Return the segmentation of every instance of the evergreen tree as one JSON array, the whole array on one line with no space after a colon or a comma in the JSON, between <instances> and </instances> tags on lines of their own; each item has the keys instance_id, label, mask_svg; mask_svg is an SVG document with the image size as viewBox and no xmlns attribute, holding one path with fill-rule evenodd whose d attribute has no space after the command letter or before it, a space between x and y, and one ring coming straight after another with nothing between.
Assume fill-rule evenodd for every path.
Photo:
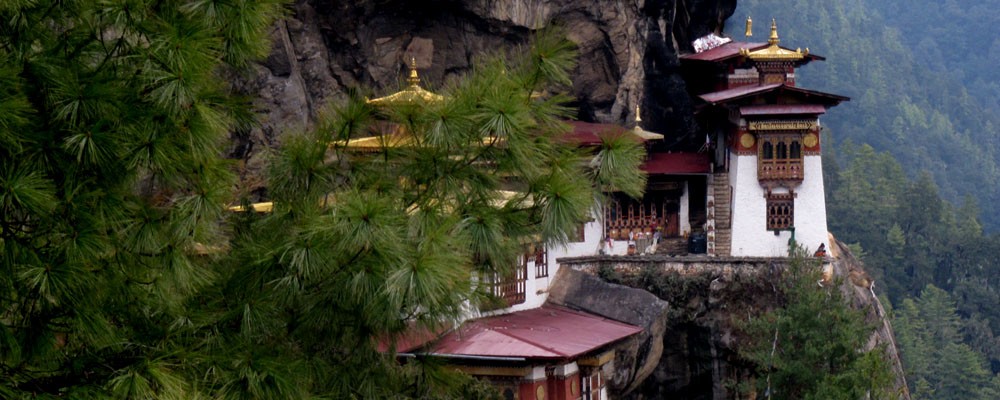
<instances>
[{"instance_id":1,"label":"evergreen tree","mask_svg":"<svg viewBox=\"0 0 1000 400\"><path fill-rule=\"evenodd\" d=\"M243 68L268 50L266 30L281 13L279 1L106 0L100 1L39 1L0 3L0 329L0 398L382 398L393 397L462 398L491 396L481 383L437 367L435 360L415 359L403 366L376 348L412 326L436 327L490 301L486 283L507 272L525 242L564 242L588 218L602 187L639 194L645 180L638 168L641 147L623 136L609 135L596 154L581 152L558 140L567 127L559 121L571 114L562 95L537 96L564 88L576 54L567 42L543 35L524 55L500 56L479 64L469 77L444 90L444 101L373 108L359 97L334 110L317 130L291 136L273 158L268 188L276 210L265 217L246 213L226 217L225 205L232 203L232 178L221 151L228 132L251 124L247 105L228 91L220 72ZM388 129L409 134L413 145L360 155L344 149L343 142Z\"/></svg>"},{"instance_id":2,"label":"evergreen tree","mask_svg":"<svg viewBox=\"0 0 1000 400\"><path fill-rule=\"evenodd\" d=\"M196 382L206 371L194 371L186 358L196 341L186 328L196 317L183 305L212 280L213 273L198 256L199 243L221 243L218 221L230 197L231 175L220 153L229 130L246 123L246 105L231 95L219 75L223 70L242 67L268 51L267 29L282 10L278 0L210 2L177 0L37 1L0 2L0 270L0 398L45 397L88 398L196 398L203 388Z\"/></svg>"},{"instance_id":3,"label":"evergreen tree","mask_svg":"<svg viewBox=\"0 0 1000 400\"><path fill-rule=\"evenodd\" d=\"M895 326L902 359L914 399L993 399L996 392L993 374L987 369L985 357L961 341L960 329L963 324L956 312L955 304L948 293L932 285L927 285L917 300L905 299L895 315Z\"/></svg>"},{"instance_id":4,"label":"evergreen tree","mask_svg":"<svg viewBox=\"0 0 1000 400\"><path fill-rule=\"evenodd\" d=\"M891 389L892 376L885 353L881 348L863 351L874 327L866 323L861 312L850 308L837 285L816 285L822 278L817 261L807 258L800 251L791 261L784 278L778 285L783 298L777 308L751 320L744 327L749 342L742 346L740 354L757 367L758 375L755 390L759 397L770 399L857 399L861 398L884 399L892 398Z\"/></svg>"}]
</instances>

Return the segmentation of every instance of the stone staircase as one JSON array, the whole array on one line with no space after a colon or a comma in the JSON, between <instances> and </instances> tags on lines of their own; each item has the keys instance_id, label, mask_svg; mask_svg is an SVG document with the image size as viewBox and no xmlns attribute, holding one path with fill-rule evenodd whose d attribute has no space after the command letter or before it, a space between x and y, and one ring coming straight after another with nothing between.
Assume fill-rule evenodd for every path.
<instances>
[{"instance_id":1,"label":"stone staircase","mask_svg":"<svg viewBox=\"0 0 1000 400\"><path fill-rule=\"evenodd\" d=\"M726 171L713 174L712 185L712 191L714 195L714 207L709 211L714 217L714 247L716 256L727 256L731 255L731 197L728 174ZM709 241L712 242L711 235Z\"/></svg>"}]
</instances>

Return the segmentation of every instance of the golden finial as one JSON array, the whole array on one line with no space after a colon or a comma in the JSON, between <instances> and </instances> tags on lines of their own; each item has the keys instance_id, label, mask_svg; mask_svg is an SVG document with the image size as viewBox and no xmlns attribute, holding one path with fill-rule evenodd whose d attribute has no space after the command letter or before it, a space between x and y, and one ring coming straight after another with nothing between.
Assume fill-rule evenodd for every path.
<instances>
[{"instance_id":1,"label":"golden finial","mask_svg":"<svg viewBox=\"0 0 1000 400\"><path fill-rule=\"evenodd\" d=\"M415 59L415 57L411 57L410 70L409 76L407 80L410 86L418 86L420 79L418 75L417 69L417 65Z\"/></svg>"},{"instance_id":2,"label":"golden finial","mask_svg":"<svg viewBox=\"0 0 1000 400\"><path fill-rule=\"evenodd\" d=\"M752 37L752 20L750 16L748 16L746 20L746 27L745 36L748 37Z\"/></svg>"},{"instance_id":3,"label":"golden finial","mask_svg":"<svg viewBox=\"0 0 1000 400\"><path fill-rule=\"evenodd\" d=\"M640 126L639 125L642 121L640 114L640 106L637 104L635 108L636 116L635 118L636 126Z\"/></svg>"},{"instance_id":4,"label":"golden finial","mask_svg":"<svg viewBox=\"0 0 1000 400\"><path fill-rule=\"evenodd\" d=\"M772 19L771 33L769 38L768 43L772 45L776 45L780 42L777 30L776 21L775 19Z\"/></svg>"}]
</instances>

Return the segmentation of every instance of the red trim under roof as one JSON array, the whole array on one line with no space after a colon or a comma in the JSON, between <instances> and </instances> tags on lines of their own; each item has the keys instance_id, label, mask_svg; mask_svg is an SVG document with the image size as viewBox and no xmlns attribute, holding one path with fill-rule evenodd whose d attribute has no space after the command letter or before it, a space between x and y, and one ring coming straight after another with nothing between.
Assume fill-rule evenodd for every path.
<instances>
[{"instance_id":1,"label":"red trim under roof","mask_svg":"<svg viewBox=\"0 0 1000 400\"><path fill-rule=\"evenodd\" d=\"M707 174L711 172L710 159L708 153L652 153L642 165L641 169L649 174L677 175L694 174Z\"/></svg>"},{"instance_id":2,"label":"red trim under roof","mask_svg":"<svg viewBox=\"0 0 1000 400\"><path fill-rule=\"evenodd\" d=\"M780 104L776 105L761 105L743 106L739 108L741 115L746 116L777 115L822 114L826 112L826 107L822 105L812 104L793 104L785 105Z\"/></svg>"},{"instance_id":3,"label":"red trim under roof","mask_svg":"<svg viewBox=\"0 0 1000 400\"><path fill-rule=\"evenodd\" d=\"M466 322L459 330L453 331L426 349L427 353L442 355L521 358L530 359L573 359L642 331L639 327L553 305L545 305L538 308L474 320Z\"/></svg>"}]
</instances>

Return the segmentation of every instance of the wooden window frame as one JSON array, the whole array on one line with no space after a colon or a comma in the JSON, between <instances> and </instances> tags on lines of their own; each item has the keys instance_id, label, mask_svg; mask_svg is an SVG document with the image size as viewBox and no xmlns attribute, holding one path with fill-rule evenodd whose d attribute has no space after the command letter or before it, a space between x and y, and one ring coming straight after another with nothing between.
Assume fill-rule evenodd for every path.
<instances>
[{"instance_id":1,"label":"wooden window frame","mask_svg":"<svg viewBox=\"0 0 1000 400\"><path fill-rule=\"evenodd\" d=\"M508 307L524 303L526 299L527 261L525 257L519 257L519 261L511 273L503 276L498 273L493 274L491 285L492 287L492 294L502 299Z\"/></svg>"},{"instance_id":2,"label":"wooden window frame","mask_svg":"<svg viewBox=\"0 0 1000 400\"><path fill-rule=\"evenodd\" d=\"M546 247L542 244L536 244L535 251L532 255L534 259L535 267L535 278L541 278L549 276L549 272L547 260L547 256L548 256Z\"/></svg>"},{"instance_id":3,"label":"wooden window frame","mask_svg":"<svg viewBox=\"0 0 1000 400\"><path fill-rule=\"evenodd\" d=\"M759 134L758 167L758 179L762 181L770 181L774 180L785 181L802 181L804 177L804 161L801 141L803 136L797 132Z\"/></svg>"},{"instance_id":4,"label":"wooden window frame","mask_svg":"<svg viewBox=\"0 0 1000 400\"><path fill-rule=\"evenodd\" d=\"M794 201L795 197L794 193L777 194L775 193L767 193L766 198L766 222L767 230L777 231L784 230L788 230L794 228Z\"/></svg>"}]
</instances>

